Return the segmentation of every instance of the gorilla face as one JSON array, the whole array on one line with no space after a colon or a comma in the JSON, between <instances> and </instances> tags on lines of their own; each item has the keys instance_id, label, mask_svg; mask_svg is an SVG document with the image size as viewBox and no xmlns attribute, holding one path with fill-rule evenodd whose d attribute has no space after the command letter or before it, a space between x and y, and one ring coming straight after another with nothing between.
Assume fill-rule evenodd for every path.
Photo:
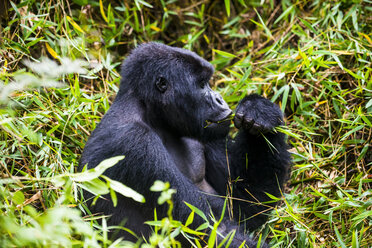
<instances>
[{"instance_id":1,"label":"gorilla face","mask_svg":"<svg viewBox=\"0 0 372 248\"><path fill-rule=\"evenodd\" d=\"M200 109L202 113L199 115L205 118L201 119L203 127L201 137L209 140L213 138L211 137L218 138L223 137L227 135L229 128L231 122L229 118L232 112L231 110L221 96L221 95L213 91L210 87L208 82L204 82L200 85L199 85L201 93L201 98L200 102L204 107Z\"/></svg>"},{"instance_id":2,"label":"gorilla face","mask_svg":"<svg viewBox=\"0 0 372 248\"><path fill-rule=\"evenodd\" d=\"M225 136L229 129L230 122L227 120L232 112L221 96L210 88L209 83L210 78L213 72L213 67L207 62L199 57L195 57L191 64L186 60L179 60L176 69L173 66L172 71L162 72L162 75L166 75L169 77L161 76L155 80L155 87L160 94L159 99L160 112L164 119L171 129L176 130L181 136L188 136L201 139L207 134L213 134L213 137ZM197 68L193 66L196 62L199 66Z\"/></svg>"}]
</instances>

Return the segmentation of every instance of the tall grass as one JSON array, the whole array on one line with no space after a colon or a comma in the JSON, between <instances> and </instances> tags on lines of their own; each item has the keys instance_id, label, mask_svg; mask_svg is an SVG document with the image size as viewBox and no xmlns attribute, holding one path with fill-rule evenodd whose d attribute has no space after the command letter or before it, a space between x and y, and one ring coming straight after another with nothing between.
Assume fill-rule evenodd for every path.
<instances>
[{"instance_id":1,"label":"tall grass","mask_svg":"<svg viewBox=\"0 0 372 248\"><path fill-rule=\"evenodd\" d=\"M287 127L281 131L287 133L294 163L291 178L283 192L284 202L274 209L267 225L258 231L274 247L370 247L372 243L371 232L372 219L371 176L372 153L371 149L372 121L372 39L371 0L342 1L326 0L304 1L288 0L162 1L53 0L39 1L8 2L9 12L1 17L0 74L0 247L30 246L41 247L125 246L124 241L118 240L113 243L107 239L107 231L113 228L96 221L100 216L81 217L89 212L81 197L80 183L72 177L87 138L108 108L118 88L120 62L139 42L158 41L193 50L213 63L217 71L211 83L232 107L247 94L256 92L279 104L286 115ZM167 239L171 233L159 230L158 235L146 244L153 247ZM86 61L87 65L66 63L66 58ZM194 241L196 247L203 244L203 240Z\"/></svg>"}]
</instances>

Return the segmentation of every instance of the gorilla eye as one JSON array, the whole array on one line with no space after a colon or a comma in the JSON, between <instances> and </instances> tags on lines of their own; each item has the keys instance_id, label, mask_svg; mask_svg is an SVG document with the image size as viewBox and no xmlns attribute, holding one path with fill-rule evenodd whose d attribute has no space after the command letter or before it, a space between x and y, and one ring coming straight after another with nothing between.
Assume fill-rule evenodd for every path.
<instances>
[{"instance_id":1,"label":"gorilla eye","mask_svg":"<svg viewBox=\"0 0 372 248\"><path fill-rule=\"evenodd\" d=\"M203 89L204 89L206 85L207 84L203 81L199 83L200 88Z\"/></svg>"},{"instance_id":2,"label":"gorilla eye","mask_svg":"<svg viewBox=\"0 0 372 248\"><path fill-rule=\"evenodd\" d=\"M167 90L168 84L167 80L163 77L161 76L157 78L156 83L155 83L158 90L162 93L163 93Z\"/></svg>"}]
</instances>

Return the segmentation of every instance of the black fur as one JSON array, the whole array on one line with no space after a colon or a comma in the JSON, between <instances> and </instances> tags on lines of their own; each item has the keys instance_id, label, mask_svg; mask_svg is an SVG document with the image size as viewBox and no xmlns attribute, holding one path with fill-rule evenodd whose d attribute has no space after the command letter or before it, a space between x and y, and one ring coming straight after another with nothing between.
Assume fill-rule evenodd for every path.
<instances>
[{"instance_id":1,"label":"black fur","mask_svg":"<svg viewBox=\"0 0 372 248\"><path fill-rule=\"evenodd\" d=\"M227 213L220 229L224 235L233 229L238 229L232 247L237 247L244 239L249 247L255 247L256 242L247 236L238 226L239 221L243 221L248 230L254 230L267 220L267 212L275 203L263 203L271 200L264 192L280 197L280 190L286 179L290 162L290 158L283 133L273 132L273 128L283 124L283 117L279 108L268 100L257 95L248 95L238 105L234 121L239 131L235 139L228 138L230 120L226 120L231 111L221 96L211 90L208 83L213 73L212 65L192 52L156 43L148 43L137 47L125 61L122 68L120 89L113 104L87 142L81 159L80 170L86 163L90 169L96 166L103 160L118 155L125 155L125 159L106 171L106 175L125 184L145 196L146 204L138 203L129 198L119 197L116 209L110 201L98 200L95 206L91 206L92 211L112 215L108 224L119 224L122 220L126 220L125 226L145 236L149 235L151 229L142 222L153 219L153 209L157 207L158 219L166 216L167 206L157 206L158 194L148 190L155 180L168 181L177 192L174 196L174 218L185 222L191 210L183 203L189 202L208 215L211 209L216 216L221 214L225 199L201 191L224 196L229 192L234 198L232 211L234 220L230 220ZM203 223L203 219L195 217L194 228Z\"/></svg>"}]
</instances>

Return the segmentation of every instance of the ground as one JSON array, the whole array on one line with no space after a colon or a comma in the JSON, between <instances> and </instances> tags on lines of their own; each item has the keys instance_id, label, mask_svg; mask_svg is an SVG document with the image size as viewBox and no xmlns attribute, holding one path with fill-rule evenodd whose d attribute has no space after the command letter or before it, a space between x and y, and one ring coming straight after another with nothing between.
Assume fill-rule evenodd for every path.
<instances>
[{"instance_id":1,"label":"ground","mask_svg":"<svg viewBox=\"0 0 372 248\"><path fill-rule=\"evenodd\" d=\"M119 81L118 72L121 61L133 47L142 42L157 40L172 45L190 49L212 62L216 70L211 84L233 108L246 94L255 92L276 102L285 113L288 128L281 130L287 134L294 162L290 181L283 190L283 203L274 210L268 224L254 235L267 237L273 247L367 247L372 241L370 235L372 219L371 174L372 153L370 146L371 135L372 89L371 63L372 33L371 9L369 1L248 1L224 1L217 5L214 1L185 1L178 3L159 1L136 1L132 3L100 0L78 1L49 0L44 2L28 1L10 5L7 15L1 14L0 71L0 176L0 246L27 246L34 244L47 247L54 243L63 246L90 244L106 246L110 242L105 239L106 226L92 229L92 217L80 218L86 206L81 202L79 186L93 187L87 180L87 175L74 175L82 149L89 135L108 108L118 88ZM102 178L96 191L109 192L113 188L123 193L124 189ZM26 62L39 60L47 56L50 60L34 67ZM87 60L88 66L69 61L64 58ZM99 172L89 174L98 181ZM54 86L50 88L34 89L38 86Z\"/></svg>"}]
</instances>

